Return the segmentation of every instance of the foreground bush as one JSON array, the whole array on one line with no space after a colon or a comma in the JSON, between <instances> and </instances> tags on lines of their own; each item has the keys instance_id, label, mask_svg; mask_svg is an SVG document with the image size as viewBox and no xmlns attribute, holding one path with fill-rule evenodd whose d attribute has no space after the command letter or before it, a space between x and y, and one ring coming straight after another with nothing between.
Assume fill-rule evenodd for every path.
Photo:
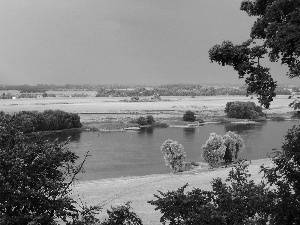
<instances>
[{"instance_id":1,"label":"foreground bush","mask_svg":"<svg viewBox=\"0 0 300 225\"><path fill-rule=\"evenodd\" d=\"M142 223L141 219L137 216L135 212L132 211L130 206L130 202L128 202L124 205L113 207L112 206L111 210L107 210L108 215L109 215L108 219L107 219L99 225L142 225Z\"/></svg>"},{"instance_id":2,"label":"foreground bush","mask_svg":"<svg viewBox=\"0 0 300 225\"><path fill-rule=\"evenodd\" d=\"M189 185L187 184L175 191L169 191L165 193L160 191L159 192L160 195L154 195L155 199L147 202L155 206L155 210L159 210L163 214L159 221L163 224L178 225L178 224L191 225L205 224L210 225L261 224L266 224L270 210L269 208L272 203L272 194L264 183L256 184L252 181L247 180L250 175L248 173L247 166L244 162L240 162L232 170L224 183L220 178L212 180L212 191L206 191L196 188L185 193L185 188ZM230 182L229 185L225 182Z\"/></svg>"},{"instance_id":3,"label":"foreground bush","mask_svg":"<svg viewBox=\"0 0 300 225\"><path fill-rule=\"evenodd\" d=\"M262 112L262 108L261 106L257 106L255 103L251 102L246 102L237 101L233 102L227 102L225 109L225 112L229 118L244 119L257 119L261 117L265 117L267 115L266 114Z\"/></svg>"},{"instance_id":4,"label":"foreground bush","mask_svg":"<svg viewBox=\"0 0 300 225\"><path fill-rule=\"evenodd\" d=\"M8 115L2 114L0 121L0 224L54 224L55 220L59 218L66 222L73 219L78 213L76 206L76 202L70 197L71 187L76 176L82 169L83 163L77 166L75 163L78 157L66 147L66 143L50 142L42 140L40 136L34 135L29 137L20 132L19 128L15 120Z\"/></svg>"},{"instance_id":5,"label":"foreground bush","mask_svg":"<svg viewBox=\"0 0 300 225\"><path fill-rule=\"evenodd\" d=\"M182 145L175 141L169 139L165 141L160 148L163 154L164 153L165 154L164 159L167 167L170 167L173 171L178 172L182 171L182 167L184 166L184 160L186 157L186 155L184 151L184 147Z\"/></svg>"}]
</instances>

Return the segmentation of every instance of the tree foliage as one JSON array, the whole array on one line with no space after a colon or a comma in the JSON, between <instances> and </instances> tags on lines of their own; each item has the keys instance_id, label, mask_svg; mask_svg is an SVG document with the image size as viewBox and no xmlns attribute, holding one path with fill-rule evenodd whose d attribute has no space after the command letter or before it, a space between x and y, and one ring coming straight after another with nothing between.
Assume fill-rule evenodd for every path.
<instances>
[{"instance_id":1,"label":"tree foliage","mask_svg":"<svg viewBox=\"0 0 300 225\"><path fill-rule=\"evenodd\" d=\"M83 163L78 166L75 163L78 157L66 147L67 142L61 144L56 141L52 142L44 141L38 135L26 136L18 129L16 121L9 116L2 113L0 124L0 222L2 224L26 224L30 223L43 224L53 224L55 219L59 218L66 221L76 215L78 211L75 206L75 201L69 196L70 190L70 186L73 182L77 174L81 171Z\"/></svg>"},{"instance_id":2,"label":"tree foliage","mask_svg":"<svg viewBox=\"0 0 300 225\"><path fill-rule=\"evenodd\" d=\"M141 219L137 216L135 212L133 212L130 206L130 202L128 202L124 204L126 205L114 206L116 207L111 207L111 210L107 210L108 215L109 215L108 219L107 219L99 225L142 225L142 223Z\"/></svg>"},{"instance_id":3,"label":"tree foliage","mask_svg":"<svg viewBox=\"0 0 300 225\"><path fill-rule=\"evenodd\" d=\"M13 115L7 115L12 118L19 127L23 133L28 133L42 131L47 131L60 130L74 128L80 128L82 125L80 121L80 117L78 114L65 112L61 110L46 110L42 112L34 111L21 111ZM2 113L3 116L6 113Z\"/></svg>"},{"instance_id":4,"label":"tree foliage","mask_svg":"<svg viewBox=\"0 0 300 225\"><path fill-rule=\"evenodd\" d=\"M202 156L206 162L207 162L211 165L215 165L219 163L224 157L226 149L226 147L224 144L224 140L221 135L217 135L216 133L211 133L208 140L206 142L202 147L203 151Z\"/></svg>"},{"instance_id":5,"label":"tree foliage","mask_svg":"<svg viewBox=\"0 0 300 225\"><path fill-rule=\"evenodd\" d=\"M258 106L253 102L246 102L237 101L233 102L227 102L225 109L225 112L229 118L244 119L257 119L261 117L265 117L266 116L265 113L262 112L262 107Z\"/></svg>"},{"instance_id":6,"label":"tree foliage","mask_svg":"<svg viewBox=\"0 0 300 225\"><path fill-rule=\"evenodd\" d=\"M175 141L169 139L165 141L160 148L163 154L164 153L165 154L164 159L167 167L171 168L172 170L176 172L180 172L181 171L184 164L184 160L186 157L186 155L184 151L184 147L182 145Z\"/></svg>"},{"instance_id":7,"label":"tree foliage","mask_svg":"<svg viewBox=\"0 0 300 225\"><path fill-rule=\"evenodd\" d=\"M208 225L228 225L251 224L266 224L270 210L269 208L272 202L272 194L268 188L263 182L256 184L252 181L249 181L250 174L248 174L248 165L243 162L239 162L230 172L226 182L223 182L221 178L217 178L212 181L212 191L206 191L196 188L185 193L184 189L188 186L187 184L175 191L169 191L165 193L159 191L159 195L153 195L157 199L149 201L150 204L156 206L155 210L159 210L162 214L160 220L163 224L178 225L182 224L189 225L205 224Z\"/></svg>"},{"instance_id":8,"label":"tree foliage","mask_svg":"<svg viewBox=\"0 0 300 225\"><path fill-rule=\"evenodd\" d=\"M189 110L188 111L187 110L183 116L183 121L187 121L194 122L196 120L195 113L193 111Z\"/></svg>"},{"instance_id":9,"label":"tree foliage","mask_svg":"<svg viewBox=\"0 0 300 225\"><path fill-rule=\"evenodd\" d=\"M246 82L248 86L247 93L256 93L259 97L259 102L264 106L268 108L275 95L275 89L277 85L269 73L269 68L262 67L259 60L268 53L269 58L271 62L281 60L281 63L289 67L288 77L300 77L300 63L299 59L300 55L300 4L299 0L244 0L241 4L241 10L245 11L248 15L257 17L257 21L253 24L249 40L239 45L235 45L229 41L225 41L220 45L213 46L209 51L209 57L212 62L216 62L224 66L227 65L232 66L238 73L240 79L247 75ZM257 45L254 39L262 39L263 45Z\"/></svg>"},{"instance_id":10,"label":"tree foliage","mask_svg":"<svg viewBox=\"0 0 300 225\"><path fill-rule=\"evenodd\" d=\"M230 131L224 135L222 136L215 133L211 133L208 140L206 142L202 147L203 151L202 156L206 162L207 162L212 166L217 165L223 160L226 162L233 162L235 158L236 159L239 152L241 152L244 147L245 147L243 139L238 135Z\"/></svg>"}]
</instances>

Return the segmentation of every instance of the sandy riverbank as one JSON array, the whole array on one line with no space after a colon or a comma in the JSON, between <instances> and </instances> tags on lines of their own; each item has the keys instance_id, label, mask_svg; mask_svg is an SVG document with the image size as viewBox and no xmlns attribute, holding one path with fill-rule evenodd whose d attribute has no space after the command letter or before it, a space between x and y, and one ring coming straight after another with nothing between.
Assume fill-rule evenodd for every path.
<instances>
[{"instance_id":1,"label":"sandy riverbank","mask_svg":"<svg viewBox=\"0 0 300 225\"><path fill-rule=\"evenodd\" d=\"M88 204L94 205L99 204L103 204L103 212L98 216L103 220L106 216L106 209L109 209L111 205L116 205L125 203L130 200L133 209L142 220L144 225L159 224L160 212L154 210L154 207L147 203L147 201L154 199L153 194L158 194L157 190L165 192L169 190L175 190L189 182L187 190L191 190L193 188L200 188L204 190L211 190L211 182L213 178L221 177L224 181L226 179L231 168L217 168L213 170L208 169L207 165L203 164L201 168L196 168L192 171L186 172L187 173L176 174L168 173L170 174L151 175L139 177L130 177L109 179L81 182L77 183L73 188L73 197L76 199L80 198ZM273 165L269 159L262 159L260 160L253 160L248 168L251 175L250 179L253 179L256 183L260 182L262 176L259 172L261 165Z\"/></svg>"},{"instance_id":2,"label":"sandy riverbank","mask_svg":"<svg viewBox=\"0 0 300 225\"><path fill-rule=\"evenodd\" d=\"M224 110L227 102L232 101L250 101L259 104L256 98L251 99L251 97L241 96L197 96L194 98L183 96L168 96L162 97L162 101L150 102L145 101L137 102L123 102L125 98L109 97L65 98L18 99L1 99L0 102L2 111L11 113L26 110L32 110L43 111L47 109L57 109L80 114L81 120L84 126L98 129L99 130L121 130L125 127L133 126L132 121L140 116L153 115L156 121L162 122L172 125L182 125L182 117L185 111L191 110L195 113L197 117L207 121L213 121L226 116ZM277 96L271 104L270 108L263 110L269 117L280 116L290 120L294 110L287 105L294 100L288 98L285 94L284 96Z\"/></svg>"}]
</instances>

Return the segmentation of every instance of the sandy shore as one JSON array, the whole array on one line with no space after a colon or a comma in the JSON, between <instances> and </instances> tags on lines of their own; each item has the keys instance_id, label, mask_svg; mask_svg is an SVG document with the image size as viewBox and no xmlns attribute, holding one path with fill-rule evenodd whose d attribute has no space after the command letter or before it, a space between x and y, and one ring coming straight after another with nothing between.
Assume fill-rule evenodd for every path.
<instances>
[{"instance_id":1,"label":"sandy shore","mask_svg":"<svg viewBox=\"0 0 300 225\"><path fill-rule=\"evenodd\" d=\"M156 121L162 122L171 125L182 125L182 117L185 111L191 110L195 113L197 118L200 118L206 121L213 121L225 116L224 110L227 102L234 101L251 101L259 105L256 97L236 96L197 96L193 98L185 96L168 96L162 97L162 101L151 102L147 102L147 97L142 97L142 102L125 102L122 100L130 98L107 97L65 98L18 99L0 99L1 110L5 112L18 112L24 110L32 110L43 111L47 109L57 109L80 114L81 121L85 127L94 128L101 130L122 130L123 128L133 126L132 121L140 116L152 115ZM284 94L283 96L276 96L269 109L263 109L268 117L281 116L289 120L295 110L287 105L294 100L289 98Z\"/></svg>"},{"instance_id":2,"label":"sandy shore","mask_svg":"<svg viewBox=\"0 0 300 225\"><path fill-rule=\"evenodd\" d=\"M142 220L144 225L159 224L160 212L154 210L154 207L147 203L147 201L155 199L153 194L158 194L157 190L165 192L169 190L175 190L187 183L190 184L186 190L190 190L193 188L200 188L204 190L211 190L211 182L213 178L221 177L224 181L226 179L231 168L217 168L209 171L203 163L202 168L197 168L189 172L178 174L169 174L151 175L139 177L130 177L81 182L77 183L73 188L73 197L76 199L81 199L88 204L94 205L99 204L103 205L103 211L99 216L102 220L107 216L106 209L108 209L113 205L123 204L130 200L133 209ZM259 172L261 165L273 165L269 159L263 159L261 160L253 160L248 168L251 175L250 179L253 179L256 183L260 182L262 176Z\"/></svg>"}]
</instances>

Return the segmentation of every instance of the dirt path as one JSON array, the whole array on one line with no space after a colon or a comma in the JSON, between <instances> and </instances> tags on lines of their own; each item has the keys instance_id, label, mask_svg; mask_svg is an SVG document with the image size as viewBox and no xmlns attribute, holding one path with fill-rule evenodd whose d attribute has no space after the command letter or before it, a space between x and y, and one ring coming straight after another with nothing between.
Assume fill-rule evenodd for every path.
<instances>
[{"instance_id":1,"label":"dirt path","mask_svg":"<svg viewBox=\"0 0 300 225\"><path fill-rule=\"evenodd\" d=\"M153 194L158 194L157 189L164 192L170 190L175 190L189 182L187 190L191 190L193 188L200 188L204 190L211 190L211 181L215 178L219 177L225 180L231 168L220 168L212 170L206 170L200 169L184 174L169 174L153 175L138 177L129 177L113 179L109 179L85 182L81 182L74 186L73 190L75 198L80 198L85 202L92 205L101 204L103 207L103 212L98 216L102 219L106 217L106 209L109 209L111 205L116 205L126 203L128 200L132 202L131 206L142 220L144 225L155 224L159 224L160 212L155 211L153 206L146 202L153 199L155 199ZM251 174L251 178L256 182L259 182L261 178L261 174L258 174L261 164L269 165L272 163L267 159L262 160L253 160L249 166L249 170Z\"/></svg>"}]
</instances>

